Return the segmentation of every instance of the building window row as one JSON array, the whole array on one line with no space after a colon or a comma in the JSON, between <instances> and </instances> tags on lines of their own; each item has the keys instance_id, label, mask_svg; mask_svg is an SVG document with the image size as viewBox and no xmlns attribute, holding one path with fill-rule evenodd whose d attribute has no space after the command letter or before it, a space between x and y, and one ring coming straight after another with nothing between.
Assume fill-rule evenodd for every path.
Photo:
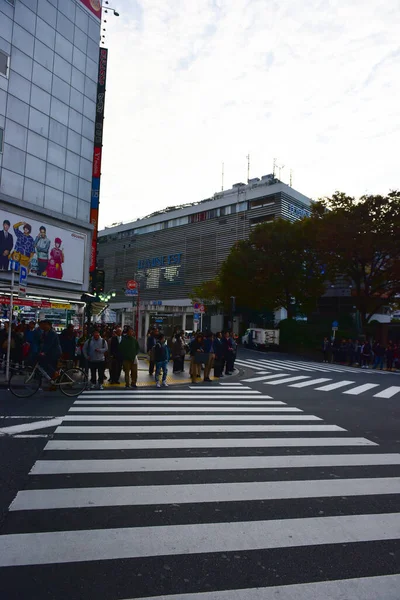
<instances>
[{"instance_id":1,"label":"building window row","mask_svg":"<svg viewBox=\"0 0 400 600\"><path fill-rule=\"evenodd\" d=\"M2 128L0 128L0 154L4 153L3 152L3 147L4 133L4 129Z\"/></svg>"},{"instance_id":2,"label":"building window row","mask_svg":"<svg viewBox=\"0 0 400 600\"><path fill-rule=\"evenodd\" d=\"M2 51L0 51L0 75L5 76L3 77L8 77L9 65L9 55Z\"/></svg>"}]
</instances>

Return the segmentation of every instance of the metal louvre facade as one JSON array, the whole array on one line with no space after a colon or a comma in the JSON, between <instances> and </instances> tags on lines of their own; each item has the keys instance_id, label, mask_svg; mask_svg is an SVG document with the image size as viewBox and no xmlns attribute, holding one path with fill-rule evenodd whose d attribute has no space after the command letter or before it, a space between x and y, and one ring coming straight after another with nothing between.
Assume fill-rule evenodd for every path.
<instances>
[{"instance_id":1,"label":"metal louvre facade","mask_svg":"<svg viewBox=\"0 0 400 600\"><path fill-rule=\"evenodd\" d=\"M106 289L115 289L117 293L116 302L130 301L124 295L126 280L138 278L141 285L141 300L146 303L157 301L188 300L196 285L214 278L233 245L238 241L247 238L252 228L257 224L279 218L294 220L306 215L310 209L310 199L269 176L269 181L251 180L248 185L238 184L231 190L217 194L210 200L153 216L130 223L109 228L99 232L98 266L106 271Z\"/></svg>"}]
</instances>

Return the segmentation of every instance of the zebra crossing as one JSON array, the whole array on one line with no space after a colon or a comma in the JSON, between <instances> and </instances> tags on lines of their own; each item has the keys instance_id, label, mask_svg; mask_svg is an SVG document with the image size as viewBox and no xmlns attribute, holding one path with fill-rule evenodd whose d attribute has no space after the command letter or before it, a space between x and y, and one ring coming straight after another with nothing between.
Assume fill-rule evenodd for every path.
<instances>
[{"instance_id":1,"label":"zebra crossing","mask_svg":"<svg viewBox=\"0 0 400 600\"><path fill-rule=\"evenodd\" d=\"M329 392L338 390L345 395L357 396L366 392L371 392L374 398L389 399L400 393L400 385L389 385L385 387L382 379L375 379L375 382L359 384L353 379L334 380L334 377L321 377L310 374L297 375L296 372L309 373L313 371L322 372L326 375L333 373L352 372L353 375L377 373L374 371L361 371L353 369L344 369L340 372L336 367L326 366L308 366L314 363L296 363L298 367L291 366L293 362L289 361L289 366L283 361L251 361L237 360L239 366L256 370L255 375L241 380L243 384L260 383L269 386L275 386L286 385L290 388L300 389L307 388L320 392ZM391 375L388 373L379 371L380 374ZM303 368L303 364L308 365Z\"/></svg>"},{"instance_id":2,"label":"zebra crossing","mask_svg":"<svg viewBox=\"0 0 400 600\"><path fill-rule=\"evenodd\" d=\"M261 392L239 381L200 389L120 391L86 392L75 401L30 472L28 485L16 495L0 534L0 569L2 592L7 600L37 598L116 600L303 600L311 598L366 600L399 600L400 572L395 556L400 536L400 454L384 452L376 443Z\"/></svg>"},{"instance_id":3,"label":"zebra crossing","mask_svg":"<svg viewBox=\"0 0 400 600\"><path fill-rule=\"evenodd\" d=\"M304 361L299 361L276 359L239 359L234 362L239 366L254 369L257 371L269 370L276 371L284 370L289 372L302 371L314 371L328 373L346 373L376 375L381 375L386 376L394 373L374 369L362 370L358 368L335 364Z\"/></svg>"}]
</instances>

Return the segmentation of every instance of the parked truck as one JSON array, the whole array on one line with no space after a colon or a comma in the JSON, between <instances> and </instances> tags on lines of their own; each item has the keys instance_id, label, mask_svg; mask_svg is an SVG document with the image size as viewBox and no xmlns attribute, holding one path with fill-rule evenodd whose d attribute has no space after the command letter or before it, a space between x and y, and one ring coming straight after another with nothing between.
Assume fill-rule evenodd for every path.
<instances>
[{"instance_id":1,"label":"parked truck","mask_svg":"<svg viewBox=\"0 0 400 600\"><path fill-rule=\"evenodd\" d=\"M253 348L262 350L271 349L279 347L279 338L280 330L275 329L248 328L242 338L242 343L244 347Z\"/></svg>"}]
</instances>

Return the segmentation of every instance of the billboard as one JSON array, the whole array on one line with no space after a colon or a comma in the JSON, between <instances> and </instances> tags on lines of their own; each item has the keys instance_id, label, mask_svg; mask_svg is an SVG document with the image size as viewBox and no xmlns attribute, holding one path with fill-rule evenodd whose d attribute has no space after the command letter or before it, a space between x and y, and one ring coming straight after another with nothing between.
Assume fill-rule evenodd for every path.
<instances>
[{"instance_id":1,"label":"billboard","mask_svg":"<svg viewBox=\"0 0 400 600\"><path fill-rule=\"evenodd\" d=\"M100 20L101 20L101 0L80 0L81 2L86 8L88 10L93 14Z\"/></svg>"},{"instance_id":2,"label":"billboard","mask_svg":"<svg viewBox=\"0 0 400 600\"><path fill-rule=\"evenodd\" d=\"M87 235L49 224L44 221L38 221L28 216L0 209L0 271L9 270L9 260L15 260L28 269L30 276L49 279L66 281L71 283L82 284L84 280L84 266L85 252L87 245Z\"/></svg>"}]
</instances>

